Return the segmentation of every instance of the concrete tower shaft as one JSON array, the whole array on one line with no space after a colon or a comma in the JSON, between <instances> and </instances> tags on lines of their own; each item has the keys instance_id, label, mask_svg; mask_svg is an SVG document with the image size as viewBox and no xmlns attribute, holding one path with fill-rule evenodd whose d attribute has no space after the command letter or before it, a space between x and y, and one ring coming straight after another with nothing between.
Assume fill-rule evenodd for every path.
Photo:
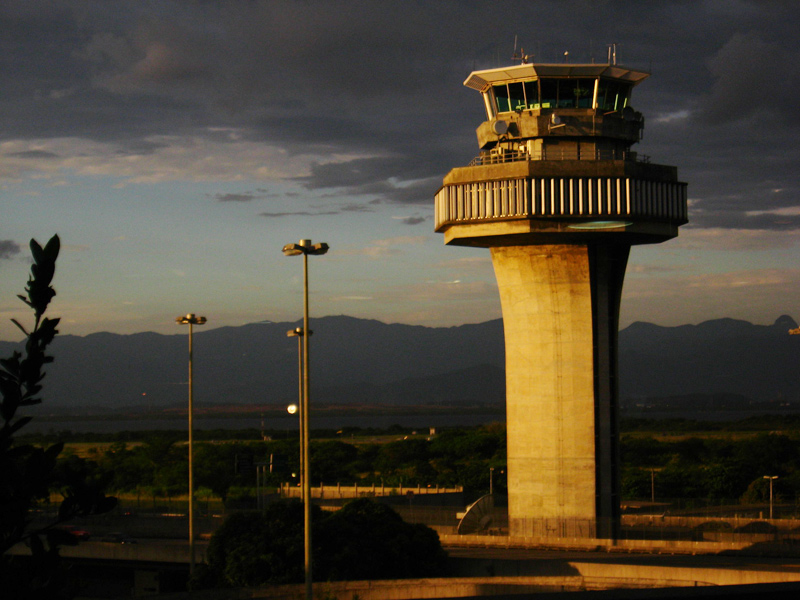
<instances>
[{"instance_id":1,"label":"concrete tower shaft","mask_svg":"<svg viewBox=\"0 0 800 600\"><path fill-rule=\"evenodd\" d=\"M435 198L436 230L444 234L445 244L490 247L502 304L506 354L509 504L512 535L614 538L619 519L617 338L620 298L630 245L662 242L678 235L678 227L687 221L686 185L678 180L676 167L657 165L629 150L641 138L645 118L630 106L631 91L649 74L613 65L521 65L472 73L464 84L481 92L488 119L476 129L481 154L468 165L451 170Z\"/></svg>"}]
</instances>

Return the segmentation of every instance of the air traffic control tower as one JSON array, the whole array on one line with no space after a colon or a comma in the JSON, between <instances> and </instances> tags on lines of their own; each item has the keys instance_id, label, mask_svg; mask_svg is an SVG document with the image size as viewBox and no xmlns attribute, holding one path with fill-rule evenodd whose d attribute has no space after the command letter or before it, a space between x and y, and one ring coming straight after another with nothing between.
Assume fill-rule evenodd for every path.
<instances>
[{"instance_id":1,"label":"air traffic control tower","mask_svg":"<svg viewBox=\"0 0 800 600\"><path fill-rule=\"evenodd\" d=\"M631 93L649 74L614 64L524 64L473 72L463 85L480 92L488 119L476 129L481 154L468 165L450 170L435 198L435 227L449 245L489 247L499 288L504 323L506 359L509 516L510 535L615 539L618 531L620 508L617 349L620 298L630 245L662 242L678 235L678 227L687 222L687 185L678 180L676 167L655 164L630 149L642 136L645 118L632 107Z\"/></svg>"}]
</instances>

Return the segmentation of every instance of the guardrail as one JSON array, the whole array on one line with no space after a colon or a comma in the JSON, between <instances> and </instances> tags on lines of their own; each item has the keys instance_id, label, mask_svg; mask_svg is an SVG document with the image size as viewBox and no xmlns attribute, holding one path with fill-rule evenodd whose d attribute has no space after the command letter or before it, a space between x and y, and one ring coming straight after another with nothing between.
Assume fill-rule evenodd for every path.
<instances>
[{"instance_id":1,"label":"guardrail","mask_svg":"<svg viewBox=\"0 0 800 600\"><path fill-rule=\"evenodd\" d=\"M595 161L606 160L620 160L645 163L650 163L650 157L646 155L640 155L636 152L609 150L598 150L547 148L531 153L524 149L519 150L495 149L484 153L472 159L468 165L469 167L523 161L554 161L577 160L591 160Z\"/></svg>"}]
</instances>

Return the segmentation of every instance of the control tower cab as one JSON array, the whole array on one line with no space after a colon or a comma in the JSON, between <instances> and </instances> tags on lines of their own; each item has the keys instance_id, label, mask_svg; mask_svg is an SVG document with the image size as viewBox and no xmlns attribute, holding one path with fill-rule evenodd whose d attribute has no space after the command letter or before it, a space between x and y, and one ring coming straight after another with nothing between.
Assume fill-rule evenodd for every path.
<instances>
[{"instance_id":1,"label":"control tower cab","mask_svg":"<svg viewBox=\"0 0 800 600\"><path fill-rule=\"evenodd\" d=\"M436 198L436 230L443 233L447 244L491 247L520 241L508 240L508 235L528 235L528 243L546 243L552 239L561 243L573 238L594 239L596 232L624 234L625 243L653 243L676 236L678 226L687 222L686 185L677 181L677 168L652 163L629 148L641 139L645 123L643 115L631 106L631 92L649 74L615 65L523 64L504 68L473 72L463 84L481 93L488 120L476 129L480 154L467 166L451 170ZM506 220L506 232L485 230L483 223Z\"/></svg>"},{"instance_id":2,"label":"control tower cab","mask_svg":"<svg viewBox=\"0 0 800 600\"><path fill-rule=\"evenodd\" d=\"M642 136L645 120L631 102L632 91L649 73L611 64L524 64L472 72L463 85L480 92L487 118L476 130L480 154L468 165L450 170L435 198L435 227L447 244L490 248L503 310L506 360L509 510L511 535L598 538L616 538L619 521L619 485L617 343L619 304L630 245L662 242L678 235L678 227L687 222L686 184L679 181L676 167L655 164L630 149Z\"/></svg>"}]
</instances>

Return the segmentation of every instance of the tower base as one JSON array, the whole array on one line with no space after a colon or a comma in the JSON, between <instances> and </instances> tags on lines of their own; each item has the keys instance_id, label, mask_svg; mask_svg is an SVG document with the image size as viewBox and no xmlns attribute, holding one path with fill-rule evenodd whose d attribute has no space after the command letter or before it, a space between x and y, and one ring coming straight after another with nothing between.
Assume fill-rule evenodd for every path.
<instances>
[{"instance_id":1,"label":"tower base","mask_svg":"<svg viewBox=\"0 0 800 600\"><path fill-rule=\"evenodd\" d=\"M618 427L617 400L617 337L620 296L630 246L624 244L494 246L491 250L502 306L505 336L507 396L509 519L510 535L597 538L617 538L619 519Z\"/></svg>"}]
</instances>

